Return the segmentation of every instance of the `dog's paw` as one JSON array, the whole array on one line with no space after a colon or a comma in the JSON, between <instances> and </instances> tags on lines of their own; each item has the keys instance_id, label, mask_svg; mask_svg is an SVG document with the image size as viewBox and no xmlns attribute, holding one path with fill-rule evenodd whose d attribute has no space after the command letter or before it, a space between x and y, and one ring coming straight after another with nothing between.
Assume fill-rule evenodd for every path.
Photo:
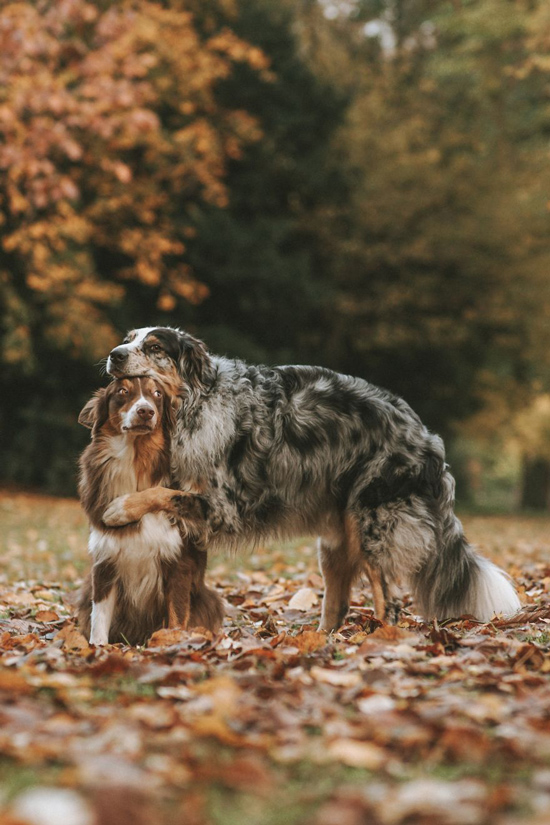
<instances>
[{"instance_id":1,"label":"dog's paw","mask_svg":"<svg viewBox=\"0 0 550 825\"><path fill-rule=\"evenodd\" d=\"M130 523L132 519L129 517L125 505L129 495L123 495L118 497L112 501L103 514L102 520L105 525L109 527L120 527Z\"/></svg>"},{"instance_id":2,"label":"dog's paw","mask_svg":"<svg viewBox=\"0 0 550 825\"><path fill-rule=\"evenodd\" d=\"M200 508L195 495L187 493L178 493L171 498L171 509L176 515L182 518L195 518L200 517Z\"/></svg>"},{"instance_id":3,"label":"dog's paw","mask_svg":"<svg viewBox=\"0 0 550 825\"><path fill-rule=\"evenodd\" d=\"M202 496L191 493L179 493L172 498L172 511L180 518L198 522L203 522L206 518L208 514L208 506L206 501Z\"/></svg>"},{"instance_id":4,"label":"dog's paw","mask_svg":"<svg viewBox=\"0 0 550 825\"><path fill-rule=\"evenodd\" d=\"M101 647L108 645L108 638L106 635L99 633L95 634L91 633L89 644L94 646Z\"/></svg>"}]
</instances>

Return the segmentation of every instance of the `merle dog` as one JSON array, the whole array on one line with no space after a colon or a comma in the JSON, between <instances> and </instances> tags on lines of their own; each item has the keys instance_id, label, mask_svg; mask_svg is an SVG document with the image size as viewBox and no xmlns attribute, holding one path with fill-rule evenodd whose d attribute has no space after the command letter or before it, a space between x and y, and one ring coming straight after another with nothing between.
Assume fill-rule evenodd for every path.
<instances>
[{"instance_id":1,"label":"merle dog","mask_svg":"<svg viewBox=\"0 0 550 825\"><path fill-rule=\"evenodd\" d=\"M372 584L376 616L385 617L393 583L401 581L410 586L417 605L426 618L446 618L469 614L485 622L495 614L512 615L521 604L505 573L475 552L465 539L461 523L454 514L454 481L448 470L442 440L429 432L404 400L361 379L310 366L254 366L210 354L202 342L181 330L159 327L134 330L109 354L107 370L112 376L149 375L179 382L183 399L172 441L172 479L180 488L193 483L208 500L208 545L236 548L273 537L289 537L313 532L319 534L319 559L326 586L320 628L329 631L339 626L348 612L351 583L365 569Z\"/></svg>"}]
</instances>

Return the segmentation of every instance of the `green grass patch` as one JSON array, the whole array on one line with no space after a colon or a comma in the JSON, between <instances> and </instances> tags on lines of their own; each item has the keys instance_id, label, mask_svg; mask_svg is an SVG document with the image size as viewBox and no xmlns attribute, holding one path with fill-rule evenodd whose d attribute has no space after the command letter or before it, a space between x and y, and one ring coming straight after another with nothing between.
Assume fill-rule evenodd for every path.
<instances>
[{"instance_id":1,"label":"green grass patch","mask_svg":"<svg viewBox=\"0 0 550 825\"><path fill-rule=\"evenodd\" d=\"M59 775L65 767L56 763L48 764L42 763L38 766L22 764L7 757L0 757L0 797L3 802L8 802L27 789L37 785L59 785Z\"/></svg>"}]
</instances>

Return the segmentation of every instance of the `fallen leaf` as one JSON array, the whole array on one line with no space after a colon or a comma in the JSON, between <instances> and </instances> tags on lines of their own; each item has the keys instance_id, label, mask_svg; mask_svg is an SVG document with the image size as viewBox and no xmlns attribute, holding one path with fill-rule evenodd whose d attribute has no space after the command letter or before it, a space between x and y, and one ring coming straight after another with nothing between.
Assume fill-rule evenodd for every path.
<instances>
[{"instance_id":1,"label":"fallen leaf","mask_svg":"<svg viewBox=\"0 0 550 825\"><path fill-rule=\"evenodd\" d=\"M50 610L40 610L35 614L34 618L37 622L46 623L60 620L59 619L59 615L54 611Z\"/></svg>"},{"instance_id":2,"label":"fallen leaf","mask_svg":"<svg viewBox=\"0 0 550 825\"><path fill-rule=\"evenodd\" d=\"M55 601L57 594L51 590L41 589L33 590L33 593L35 600L44 601Z\"/></svg>"},{"instance_id":3,"label":"fallen leaf","mask_svg":"<svg viewBox=\"0 0 550 825\"><path fill-rule=\"evenodd\" d=\"M359 699L357 705L359 710L366 715L376 715L393 711L396 706L395 700L389 696L381 694L376 694L365 698Z\"/></svg>"},{"instance_id":4,"label":"fallen leaf","mask_svg":"<svg viewBox=\"0 0 550 825\"><path fill-rule=\"evenodd\" d=\"M101 676L124 673L128 671L131 666L131 662L129 660L118 653L112 653L103 658L92 665L89 672L96 677Z\"/></svg>"},{"instance_id":5,"label":"fallen leaf","mask_svg":"<svg viewBox=\"0 0 550 825\"><path fill-rule=\"evenodd\" d=\"M388 757L385 751L376 745L369 742L365 742L348 739L339 739L330 743L327 750L329 757L333 759L341 762L349 766L363 768L368 770L377 771L388 761Z\"/></svg>"},{"instance_id":6,"label":"fallen leaf","mask_svg":"<svg viewBox=\"0 0 550 825\"><path fill-rule=\"evenodd\" d=\"M304 631L293 637L293 643L301 653L310 653L326 646L327 642L327 635L325 632L311 631Z\"/></svg>"},{"instance_id":7,"label":"fallen leaf","mask_svg":"<svg viewBox=\"0 0 550 825\"><path fill-rule=\"evenodd\" d=\"M370 639L381 640L392 643L409 642L415 638L415 635L408 630L403 629L395 625L383 625L383 626L376 628L369 637Z\"/></svg>"},{"instance_id":8,"label":"fallen leaf","mask_svg":"<svg viewBox=\"0 0 550 825\"><path fill-rule=\"evenodd\" d=\"M180 628L162 628L152 634L152 635L149 639L147 645L150 648L159 647L163 647L177 644L189 638L189 632Z\"/></svg>"},{"instance_id":9,"label":"fallen leaf","mask_svg":"<svg viewBox=\"0 0 550 825\"><path fill-rule=\"evenodd\" d=\"M2 668L0 671L0 691L4 691L8 693L12 693L16 695L23 695L33 693L34 689L17 670Z\"/></svg>"},{"instance_id":10,"label":"fallen leaf","mask_svg":"<svg viewBox=\"0 0 550 825\"><path fill-rule=\"evenodd\" d=\"M335 686L348 688L355 687L361 684L361 677L358 672L343 671L324 668L317 666L313 666L309 672L312 678L317 681Z\"/></svg>"},{"instance_id":11,"label":"fallen leaf","mask_svg":"<svg viewBox=\"0 0 550 825\"><path fill-rule=\"evenodd\" d=\"M76 628L73 623L68 623L55 635L54 639L63 641L63 647L68 650L81 652L79 653L83 654L91 653L92 649L87 640Z\"/></svg>"},{"instance_id":12,"label":"fallen leaf","mask_svg":"<svg viewBox=\"0 0 550 825\"><path fill-rule=\"evenodd\" d=\"M310 610L312 606L318 602L318 597L313 589L306 587L298 590L292 597L288 603L288 608L301 611L305 611Z\"/></svg>"}]
</instances>

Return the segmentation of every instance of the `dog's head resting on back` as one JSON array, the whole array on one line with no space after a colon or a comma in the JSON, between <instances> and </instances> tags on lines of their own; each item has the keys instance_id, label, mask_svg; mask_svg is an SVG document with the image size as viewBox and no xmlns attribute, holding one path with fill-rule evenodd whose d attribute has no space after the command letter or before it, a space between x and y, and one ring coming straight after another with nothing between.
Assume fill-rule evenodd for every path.
<instances>
[{"instance_id":1,"label":"dog's head resting on back","mask_svg":"<svg viewBox=\"0 0 550 825\"><path fill-rule=\"evenodd\" d=\"M116 377L137 375L161 377L185 393L198 394L207 388L213 377L212 361L205 345L191 335L180 330L166 327L145 327L129 332L122 344L114 348L109 355L107 362L107 372Z\"/></svg>"},{"instance_id":2,"label":"dog's head resting on back","mask_svg":"<svg viewBox=\"0 0 550 825\"><path fill-rule=\"evenodd\" d=\"M106 387L98 390L82 410L78 418L79 423L91 429L93 440L101 433L108 435L125 435L129 437L136 437L150 435L162 429L168 436L174 424L174 409L177 402L162 383L148 376L117 378Z\"/></svg>"}]
</instances>

